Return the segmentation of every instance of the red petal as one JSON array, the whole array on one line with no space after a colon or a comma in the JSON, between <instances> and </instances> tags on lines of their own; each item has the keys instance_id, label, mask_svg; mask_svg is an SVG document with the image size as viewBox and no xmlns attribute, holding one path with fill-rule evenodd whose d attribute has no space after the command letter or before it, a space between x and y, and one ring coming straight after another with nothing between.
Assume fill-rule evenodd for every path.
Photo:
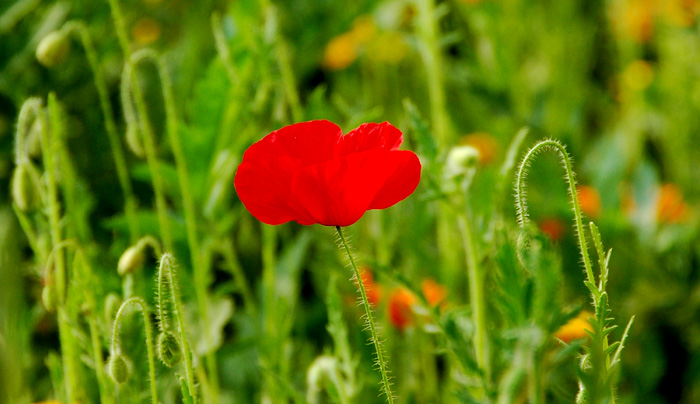
<instances>
[{"instance_id":1,"label":"red petal","mask_svg":"<svg viewBox=\"0 0 700 404\"><path fill-rule=\"evenodd\" d=\"M282 224L294 220L302 224L311 224L315 222L307 216L304 209L300 209L291 195L292 174L298 169L299 164L290 157L286 156L281 158L275 158L263 159L251 162L245 161L239 165L234 181L234 185L241 201L252 215L262 222L272 225Z\"/></svg>"},{"instance_id":2,"label":"red petal","mask_svg":"<svg viewBox=\"0 0 700 404\"><path fill-rule=\"evenodd\" d=\"M330 226L348 226L356 222L371 206L378 196L380 203L390 206L409 195L416 187L420 177L420 164L417 173L411 161L411 155L417 159L412 152L399 152L380 149L359 153L355 153L316 165L304 167L297 172L292 181L292 195L315 222ZM409 168L406 174L415 177L408 181L400 181L397 185L388 183L401 174L397 171Z\"/></svg>"},{"instance_id":3,"label":"red petal","mask_svg":"<svg viewBox=\"0 0 700 404\"><path fill-rule=\"evenodd\" d=\"M370 205L369 209L384 209L390 207L411 195L417 187L419 183L421 174L421 165L417 156L412 151L394 151L391 154L394 161L390 167L386 167L387 170L391 170L386 180L384 185L377 194Z\"/></svg>"},{"instance_id":4,"label":"red petal","mask_svg":"<svg viewBox=\"0 0 700 404\"><path fill-rule=\"evenodd\" d=\"M342 138L341 145L341 155L345 155L374 149L397 150L403 141L403 137L401 131L389 123L385 122L380 124L374 123L366 123L349 132Z\"/></svg>"},{"instance_id":5,"label":"red petal","mask_svg":"<svg viewBox=\"0 0 700 404\"><path fill-rule=\"evenodd\" d=\"M315 164L328 160L336 156L336 151L338 143L342 137L342 130L335 124L326 120L315 120L286 126L269 134L254 144L244 153L243 162L257 161L284 156L288 156L298 160L304 165Z\"/></svg>"}]
</instances>

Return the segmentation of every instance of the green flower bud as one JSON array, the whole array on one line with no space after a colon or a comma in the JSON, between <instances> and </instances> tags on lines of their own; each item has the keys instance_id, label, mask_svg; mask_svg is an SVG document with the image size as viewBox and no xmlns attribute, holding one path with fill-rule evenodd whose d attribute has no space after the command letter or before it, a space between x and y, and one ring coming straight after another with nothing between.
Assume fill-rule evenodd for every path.
<instances>
[{"instance_id":1,"label":"green flower bud","mask_svg":"<svg viewBox=\"0 0 700 404\"><path fill-rule=\"evenodd\" d=\"M447 174L449 178L454 178L461 175L466 175L476 168L479 162L479 153L477 149L471 146L459 146L451 149L447 156L446 167Z\"/></svg>"},{"instance_id":2,"label":"green flower bud","mask_svg":"<svg viewBox=\"0 0 700 404\"><path fill-rule=\"evenodd\" d=\"M144 254L144 246L139 243L128 248L121 256L118 263L118 272L121 277L127 274L131 273L142 265L145 259Z\"/></svg>"},{"instance_id":3,"label":"green flower bud","mask_svg":"<svg viewBox=\"0 0 700 404\"><path fill-rule=\"evenodd\" d=\"M57 301L56 293L54 285L48 283L43 287L42 294L42 302L47 312L51 313L55 312L56 308L56 299Z\"/></svg>"},{"instance_id":4,"label":"green flower bud","mask_svg":"<svg viewBox=\"0 0 700 404\"><path fill-rule=\"evenodd\" d=\"M33 211L40 205L41 199L41 190L39 174L30 162L21 163L15 170L13 174L11 189L13 199L18 208L24 212Z\"/></svg>"},{"instance_id":5,"label":"green flower bud","mask_svg":"<svg viewBox=\"0 0 700 404\"><path fill-rule=\"evenodd\" d=\"M140 135L140 131L137 124L135 122L131 122L127 124L127 128L125 138L127 145L132 152L138 157L143 158L145 154L142 142Z\"/></svg>"},{"instance_id":6,"label":"green flower bud","mask_svg":"<svg viewBox=\"0 0 700 404\"><path fill-rule=\"evenodd\" d=\"M128 380L130 376L130 366L127 360L123 355L119 354L113 354L109 362L109 373L114 382L118 384L122 384Z\"/></svg>"},{"instance_id":7,"label":"green flower bud","mask_svg":"<svg viewBox=\"0 0 700 404\"><path fill-rule=\"evenodd\" d=\"M178 364L182 357L182 352L180 343L176 336L171 331L164 331L158 336L156 349L159 359L167 366L171 368Z\"/></svg>"},{"instance_id":8,"label":"green flower bud","mask_svg":"<svg viewBox=\"0 0 700 404\"><path fill-rule=\"evenodd\" d=\"M39 62L46 67L50 68L58 65L64 61L67 56L70 49L70 44L68 36L63 31L55 31L50 33L41 40L36 51L36 57Z\"/></svg>"},{"instance_id":9,"label":"green flower bud","mask_svg":"<svg viewBox=\"0 0 700 404\"><path fill-rule=\"evenodd\" d=\"M43 128L42 121L41 119L35 119L33 123L32 123L26 136L24 145L26 154L30 157L37 157L41 155L41 136Z\"/></svg>"}]
</instances>

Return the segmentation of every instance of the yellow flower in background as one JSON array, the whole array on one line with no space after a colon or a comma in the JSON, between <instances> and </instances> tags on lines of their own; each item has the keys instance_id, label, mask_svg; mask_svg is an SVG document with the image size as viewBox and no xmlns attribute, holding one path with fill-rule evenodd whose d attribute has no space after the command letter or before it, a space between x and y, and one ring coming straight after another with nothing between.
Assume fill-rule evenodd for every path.
<instances>
[{"instance_id":1,"label":"yellow flower in background","mask_svg":"<svg viewBox=\"0 0 700 404\"><path fill-rule=\"evenodd\" d=\"M700 2L697 0L660 0L660 13L664 16L666 20L672 24L683 27L688 27L693 25L700 11Z\"/></svg>"},{"instance_id":2,"label":"yellow flower in background","mask_svg":"<svg viewBox=\"0 0 700 404\"><path fill-rule=\"evenodd\" d=\"M376 25L372 17L365 15L357 17L353 23L353 28L349 33L352 37L355 42L359 45L368 43L375 37L377 29Z\"/></svg>"},{"instance_id":3,"label":"yellow flower in background","mask_svg":"<svg viewBox=\"0 0 700 404\"><path fill-rule=\"evenodd\" d=\"M369 58L375 61L391 64L395 64L401 61L405 56L408 50L407 46L404 42L400 33L391 31L380 34L367 48L367 54Z\"/></svg>"},{"instance_id":4,"label":"yellow flower in background","mask_svg":"<svg viewBox=\"0 0 700 404\"><path fill-rule=\"evenodd\" d=\"M635 91L640 91L645 89L653 82L654 74L654 69L646 60L635 60L627 66L622 74L621 80L625 87L626 88Z\"/></svg>"},{"instance_id":5,"label":"yellow flower in background","mask_svg":"<svg viewBox=\"0 0 700 404\"><path fill-rule=\"evenodd\" d=\"M322 65L331 70L341 70L352 64L357 59L357 47L353 35L349 33L344 33L332 39L328 44L325 49Z\"/></svg>"},{"instance_id":6,"label":"yellow flower in background","mask_svg":"<svg viewBox=\"0 0 700 404\"><path fill-rule=\"evenodd\" d=\"M588 336L586 330L593 331L589 320L594 314L584 310L576 317L570 320L564 325L557 330L554 336L565 343L569 343L575 340L584 338Z\"/></svg>"},{"instance_id":7,"label":"yellow flower in background","mask_svg":"<svg viewBox=\"0 0 700 404\"><path fill-rule=\"evenodd\" d=\"M142 18L136 21L132 29L132 35L136 43L143 45L148 45L158 40L161 35L161 28L157 21L149 18Z\"/></svg>"},{"instance_id":8,"label":"yellow flower in background","mask_svg":"<svg viewBox=\"0 0 700 404\"><path fill-rule=\"evenodd\" d=\"M619 36L626 39L630 39L636 42L645 43L649 41L653 35L654 27L655 4L654 0L623 0L619 9L613 12L613 23Z\"/></svg>"}]
</instances>

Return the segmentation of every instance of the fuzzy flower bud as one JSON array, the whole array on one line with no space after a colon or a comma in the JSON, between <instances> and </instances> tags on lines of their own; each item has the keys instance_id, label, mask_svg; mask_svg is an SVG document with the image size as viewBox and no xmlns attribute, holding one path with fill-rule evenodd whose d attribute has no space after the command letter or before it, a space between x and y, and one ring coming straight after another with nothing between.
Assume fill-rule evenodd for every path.
<instances>
[{"instance_id":1,"label":"fuzzy flower bud","mask_svg":"<svg viewBox=\"0 0 700 404\"><path fill-rule=\"evenodd\" d=\"M473 170L478 165L479 159L479 151L475 148L471 146L459 146L451 149L447 157L446 164L447 175L452 178L462 175L465 175Z\"/></svg>"},{"instance_id":2,"label":"fuzzy flower bud","mask_svg":"<svg viewBox=\"0 0 700 404\"><path fill-rule=\"evenodd\" d=\"M164 331L158 336L156 349L159 359L167 366L171 368L178 364L182 357L182 352L179 340L177 338L171 331Z\"/></svg>"},{"instance_id":3,"label":"fuzzy flower bud","mask_svg":"<svg viewBox=\"0 0 700 404\"><path fill-rule=\"evenodd\" d=\"M128 380L130 376L129 364L124 356L120 354L113 354L109 362L109 373L114 382L118 384L122 384Z\"/></svg>"},{"instance_id":4,"label":"fuzzy flower bud","mask_svg":"<svg viewBox=\"0 0 700 404\"><path fill-rule=\"evenodd\" d=\"M13 174L11 189L13 199L19 209L25 212L34 210L40 205L41 199L41 191L39 174L32 164L28 163L21 163L15 170Z\"/></svg>"},{"instance_id":5,"label":"fuzzy flower bud","mask_svg":"<svg viewBox=\"0 0 700 404\"><path fill-rule=\"evenodd\" d=\"M36 58L42 65L49 68L57 66L64 61L67 56L70 49L70 44L68 36L67 34L61 31L55 31L50 33L41 40L36 51Z\"/></svg>"}]
</instances>

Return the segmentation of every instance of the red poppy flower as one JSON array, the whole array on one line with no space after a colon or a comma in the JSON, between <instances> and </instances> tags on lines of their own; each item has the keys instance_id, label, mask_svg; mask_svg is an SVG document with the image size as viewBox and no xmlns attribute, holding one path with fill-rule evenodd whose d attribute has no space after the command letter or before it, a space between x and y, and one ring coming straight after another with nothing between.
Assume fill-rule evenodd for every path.
<instances>
[{"instance_id":1,"label":"red poppy flower","mask_svg":"<svg viewBox=\"0 0 700 404\"><path fill-rule=\"evenodd\" d=\"M264 223L275 225L295 221L303 225L320 224L330 226L348 226L358 221L367 210L387 208L406 198L415 190L420 179L421 164L414 152L397 150L403 140L402 132L387 122L364 124L344 135L338 126L326 120L317 120L288 126L273 132L251 146L244 154L233 181L239 197L251 214Z\"/></svg>"}]
</instances>

